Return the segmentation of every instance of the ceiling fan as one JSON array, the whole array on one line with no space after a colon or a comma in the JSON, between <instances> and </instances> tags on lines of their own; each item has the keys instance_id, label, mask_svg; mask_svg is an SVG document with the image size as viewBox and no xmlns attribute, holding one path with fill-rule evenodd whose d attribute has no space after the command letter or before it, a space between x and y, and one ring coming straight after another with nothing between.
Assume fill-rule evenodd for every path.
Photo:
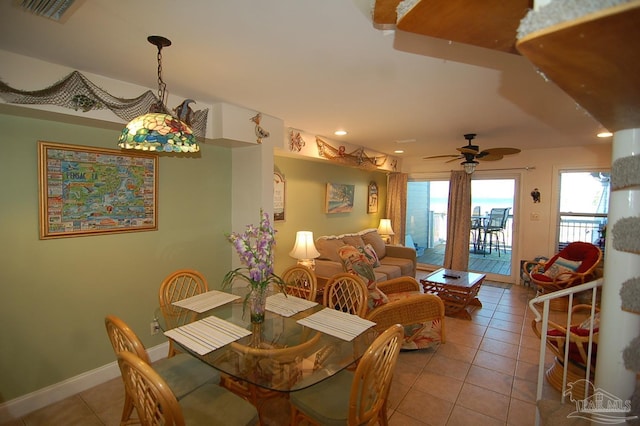
<instances>
[{"instance_id":1,"label":"ceiling fan","mask_svg":"<svg viewBox=\"0 0 640 426\"><path fill-rule=\"evenodd\" d=\"M475 160L488 161L496 161L501 159L506 155L518 154L522 150L515 148L492 148L480 151L479 146L472 144L472 140L476 137L475 133L464 134L464 137L467 141L467 145L456 149L460 152L460 154L440 155L424 157L423 159L452 158L446 163L461 159L465 160L461 163L468 174L473 173L477 164L479 164L479 162Z\"/></svg>"}]
</instances>

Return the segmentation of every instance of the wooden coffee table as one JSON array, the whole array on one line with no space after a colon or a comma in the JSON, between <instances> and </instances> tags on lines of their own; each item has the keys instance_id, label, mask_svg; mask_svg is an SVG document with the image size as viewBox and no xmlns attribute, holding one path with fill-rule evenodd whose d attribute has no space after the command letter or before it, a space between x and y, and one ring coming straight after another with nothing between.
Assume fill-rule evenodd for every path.
<instances>
[{"instance_id":1,"label":"wooden coffee table","mask_svg":"<svg viewBox=\"0 0 640 426\"><path fill-rule=\"evenodd\" d=\"M444 302L446 315L471 320L470 314L466 309L469 305L482 307L482 304L477 297L478 292L486 275L482 274L454 270L441 268L428 276L420 280L425 293L432 293L438 295Z\"/></svg>"}]
</instances>

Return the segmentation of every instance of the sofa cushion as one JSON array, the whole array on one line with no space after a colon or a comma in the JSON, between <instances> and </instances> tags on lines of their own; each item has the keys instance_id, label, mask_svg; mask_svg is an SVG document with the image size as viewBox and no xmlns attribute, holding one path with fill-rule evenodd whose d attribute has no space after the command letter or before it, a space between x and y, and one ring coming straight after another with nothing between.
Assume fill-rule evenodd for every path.
<instances>
[{"instance_id":1,"label":"sofa cushion","mask_svg":"<svg viewBox=\"0 0 640 426\"><path fill-rule=\"evenodd\" d=\"M414 265L412 260L403 258L397 258L388 256L380 260L381 265L382 267L387 266L391 266L396 267L400 269L400 275L407 276L413 276L414 269Z\"/></svg>"},{"instance_id":2,"label":"sofa cushion","mask_svg":"<svg viewBox=\"0 0 640 426\"><path fill-rule=\"evenodd\" d=\"M320 254L318 259L335 261L336 262L341 262L340 256L338 254L338 249L346 244L340 239L335 237L321 237L316 240L316 247Z\"/></svg>"},{"instance_id":3,"label":"sofa cushion","mask_svg":"<svg viewBox=\"0 0 640 426\"><path fill-rule=\"evenodd\" d=\"M379 273L382 273L386 275L386 279L398 278L398 277L402 276L402 272L400 267L393 265L386 264L382 264L374 270Z\"/></svg>"},{"instance_id":4,"label":"sofa cushion","mask_svg":"<svg viewBox=\"0 0 640 426\"><path fill-rule=\"evenodd\" d=\"M350 245L356 247L361 247L365 245L365 243L360 235L356 234L345 234L338 237L339 238L340 238L345 245Z\"/></svg>"},{"instance_id":5,"label":"sofa cushion","mask_svg":"<svg viewBox=\"0 0 640 426\"><path fill-rule=\"evenodd\" d=\"M386 255L386 248L385 243L382 239L382 237L378 234L377 230L372 228L359 232L365 244L370 244L374 249L379 259L383 259Z\"/></svg>"}]
</instances>

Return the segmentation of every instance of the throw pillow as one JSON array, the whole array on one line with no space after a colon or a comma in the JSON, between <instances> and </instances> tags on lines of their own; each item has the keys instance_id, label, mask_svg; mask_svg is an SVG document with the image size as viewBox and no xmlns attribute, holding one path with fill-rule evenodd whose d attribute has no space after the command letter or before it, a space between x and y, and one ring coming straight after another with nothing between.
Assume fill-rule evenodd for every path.
<instances>
[{"instance_id":1,"label":"throw pillow","mask_svg":"<svg viewBox=\"0 0 640 426\"><path fill-rule=\"evenodd\" d=\"M360 234L365 244L371 244L375 251L377 255L378 259L383 259L386 255L386 247L385 243L382 238L378 233L376 229L369 229L361 232Z\"/></svg>"},{"instance_id":2,"label":"throw pillow","mask_svg":"<svg viewBox=\"0 0 640 426\"><path fill-rule=\"evenodd\" d=\"M363 255L358 249L353 246L349 245L343 245L336 251L343 265L345 271L355 273L353 268L353 264L363 260Z\"/></svg>"},{"instance_id":3,"label":"throw pillow","mask_svg":"<svg viewBox=\"0 0 640 426\"><path fill-rule=\"evenodd\" d=\"M580 261L573 261L560 257L558 257L555 261L544 273L544 275L552 279L554 279L559 275L570 272L574 272L578 269L582 262Z\"/></svg>"},{"instance_id":4,"label":"throw pillow","mask_svg":"<svg viewBox=\"0 0 640 426\"><path fill-rule=\"evenodd\" d=\"M357 248L364 255L366 259L373 268L381 266L377 255L371 244L367 244L365 245Z\"/></svg>"},{"instance_id":5,"label":"throw pillow","mask_svg":"<svg viewBox=\"0 0 640 426\"><path fill-rule=\"evenodd\" d=\"M367 298L368 311L382 305L388 303L388 298L383 292L378 289L373 268L358 249L352 246L343 246L338 251L346 271L361 276L367 285L368 291L368 300Z\"/></svg>"}]
</instances>

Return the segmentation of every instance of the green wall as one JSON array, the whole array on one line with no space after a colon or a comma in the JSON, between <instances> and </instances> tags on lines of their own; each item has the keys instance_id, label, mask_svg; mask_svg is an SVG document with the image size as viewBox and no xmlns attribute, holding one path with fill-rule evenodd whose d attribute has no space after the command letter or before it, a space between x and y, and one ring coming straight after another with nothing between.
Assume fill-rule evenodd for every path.
<instances>
[{"instance_id":1,"label":"green wall","mask_svg":"<svg viewBox=\"0 0 640 426\"><path fill-rule=\"evenodd\" d=\"M163 335L150 336L149 325L157 305L157 290L163 278L176 269L193 268L204 272L211 288L217 288L223 275L230 267L232 251L223 234L229 233L231 220L231 150L204 144L199 158L161 157L159 162L158 231L44 240L39 240L38 209L37 140L114 148L118 130L63 123L50 119L38 119L0 113L0 241L0 321L1 327L0 374L0 402L7 401L115 361L104 327L104 317L108 314L118 315L130 325L148 347L164 342Z\"/></svg>"},{"instance_id":2,"label":"green wall","mask_svg":"<svg viewBox=\"0 0 640 426\"><path fill-rule=\"evenodd\" d=\"M356 232L364 229L378 226L380 218L384 218L386 199L386 176L385 172L368 171L331 164L326 161L317 161L277 156L274 161L276 170L283 174L286 183L285 192L285 220L275 222L276 233L276 273L280 273L289 266L294 265L297 261L289 256L295 241L296 232L302 230L312 231L315 239L320 236ZM353 211L349 213L325 214L325 196L327 183L355 184L355 195ZM379 204L377 213L367 214L367 198L368 186L373 180L379 185Z\"/></svg>"}]
</instances>

